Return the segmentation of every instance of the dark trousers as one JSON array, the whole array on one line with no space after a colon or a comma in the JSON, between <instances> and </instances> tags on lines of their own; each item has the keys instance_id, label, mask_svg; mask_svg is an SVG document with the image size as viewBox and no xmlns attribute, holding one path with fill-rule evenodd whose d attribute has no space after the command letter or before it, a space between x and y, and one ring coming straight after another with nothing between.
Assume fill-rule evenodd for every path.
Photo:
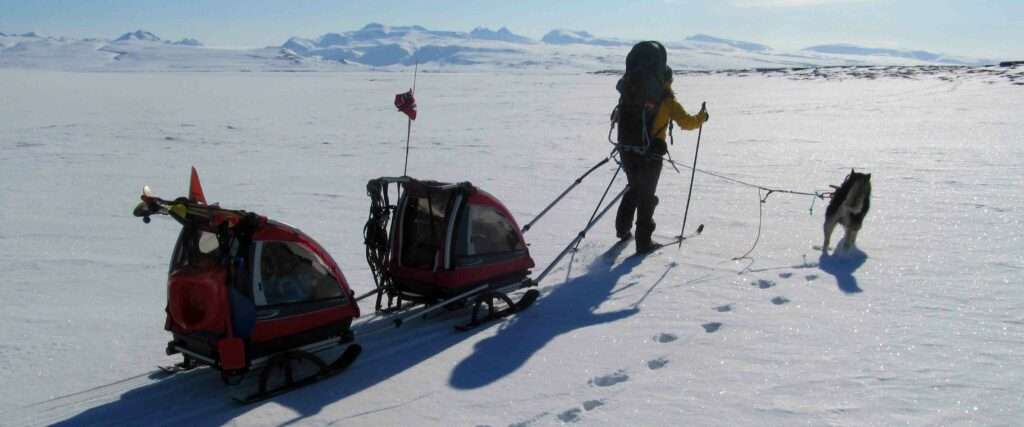
<instances>
[{"instance_id":1,"label":"dark trousers","mask_svg":"<svg viewBox=\"0 0 1024 427\"><path fill-rule=\"evenodd\" d=\"M658 200L655 194L662 167L662 158L656 155L650 156L640 155L635 153L623 152L621 156L622 165L628 179L629 189L622 198L616 215L616 230L621 235L630 231L635 214L637 226L635 236L638 245L649 244L656 226L653 216Z\"/></svg>"}]
</instances>

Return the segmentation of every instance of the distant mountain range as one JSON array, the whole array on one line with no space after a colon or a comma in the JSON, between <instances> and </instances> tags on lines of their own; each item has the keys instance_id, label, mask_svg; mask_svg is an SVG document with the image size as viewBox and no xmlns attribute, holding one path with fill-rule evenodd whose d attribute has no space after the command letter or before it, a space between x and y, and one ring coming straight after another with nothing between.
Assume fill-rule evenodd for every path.
<instances>
[{"instance_id":1,"label":"distant mountain range","mask_svg":"<svg viewBox=\"0 0 1024 427\"><path fill-rule=\"evenodd\" d=\"M729 40L702 34L698 34L686 38L687 41L699 43L725 45L746 51L759 52L768 51L772 49L768 46L751 42Z\"/></svg>"},{"instance_id":2,"label":"distant mountain range","mask_svg":"<svg viewBox=\"0 0 1024 427\"><path fill-rule=\"evenodd\" d=\"M324 34L315 38L292 37L281 45L257 49L222 49L205 47L193 37L171 42L143 30L126 33L112 40L47 37L35 33L11 34L0 33L0 68L116 69L305 70L401 67L416 64L454 70L469 69L596 71L622 68L626 53L636 41L602 37L583 31L559 29L550 31L537 41L502 27L496 31L481 26L469 32L432 30L419 26L393 26L371 23L358 30ZM816 45L795 52L776 50L767 45L700 34L678 41L665 41L671 64L676 69L721 69L863 65L978 65L999 62L991 59L957 57L927 51L866 47L844 44Z\"/></svg>"},{"instance_id":3,"label":"distant mountain range","mask_svg":"<svg viewBox=\"0 0 1024 427\"><path fill-rule=\"evenodd\" d=\"M541 41L545 43L558 45L581 44L600 46L631 46L633 42L614 39L596 37L585 31L559 30L552 30L545 35Z\"/></svg>"},{"instance_id":4,"label":"distant mountain range","mask_svg":"<svg viewBox=\"0 0 1024 427\"><path fill-rule=\"evenodd\" d=\"M154 34L143 30L136 30L138 31L126 33L114 40L114 42L131 41L158 42L162 41L160 38ZM163 41L165 43L187 46L203 46L201 42L193 38L185 38L175 42L167 41Z\"/></svg>"}]
</instances>

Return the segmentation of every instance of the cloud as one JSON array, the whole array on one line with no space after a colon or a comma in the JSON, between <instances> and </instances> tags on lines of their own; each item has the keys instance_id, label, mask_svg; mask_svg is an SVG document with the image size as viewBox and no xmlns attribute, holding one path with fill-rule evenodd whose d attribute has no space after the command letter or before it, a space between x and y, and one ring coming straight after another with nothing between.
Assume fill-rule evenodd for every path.
<instances>
[{"instance_id":1,"label":"cloud","mask_svg":"<svg viewBox=\"0 0 1024 427\"><path fill-rule=\"evenodd\" d=\"M738 7L751 8L766 8L789 7L803 7L851 3L873 1L871 0L733 0L733 4Z\"/></svg>"}]
</instances>

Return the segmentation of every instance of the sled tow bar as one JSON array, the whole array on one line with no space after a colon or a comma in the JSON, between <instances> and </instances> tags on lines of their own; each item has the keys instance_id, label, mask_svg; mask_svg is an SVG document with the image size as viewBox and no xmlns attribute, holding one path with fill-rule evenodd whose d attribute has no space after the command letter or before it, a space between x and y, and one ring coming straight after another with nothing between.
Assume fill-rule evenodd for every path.
<instances>
[{"instance_id":1,"label":"sled tow bar","mask_svg":"<svg viewBox=\"0 0 1024 427\"><path fill-rule=\"evenodd\" d=\"M590 221L587 225L561 252L535 280L534 278L534 284L540 283L564 257L568 253L573 250L586 235L589 230L598 223L601 218L621 199L629 188L628 184Z\"/></svg>"},{"instance_id":2,"label":"sled tow bar","mask_svg":"<svg viewBox=\"0 0 1024 427\"><path fill-rule=\"evenodd\" d=\"M527 224L522 227L521 232L525 233L552 208L558 203L570 192L577 186L590 174L594 171L608 162L611 158L610 156L605 158L592 167L577 179L552 202L546 207L532 220Z\"/></svg>"}]
</instances>

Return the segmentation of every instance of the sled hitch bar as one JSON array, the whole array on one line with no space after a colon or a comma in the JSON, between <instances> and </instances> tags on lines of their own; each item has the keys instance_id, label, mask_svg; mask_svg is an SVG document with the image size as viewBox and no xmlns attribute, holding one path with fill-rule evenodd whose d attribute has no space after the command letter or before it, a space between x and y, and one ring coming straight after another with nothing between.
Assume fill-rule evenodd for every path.
<instances>
[{"instance_id":1,"label":"sled hitch bar","mask_svg":"<svg viewBox=\"0 0 1024 427\"><path fill-rule=\"evenodd\" d=\"M548 205L531 221L522 227L521 232L525 233L530 230L532 226L546 214L551 209L558 203L570 192L577 186L590 174L602 166L610 161L611 157L610 156L603 159L588 170L578 178L553 201Z\"/></svg>"},{"instance_id":2,"label":"sled hitch bar","mask_svg":"<svg viewBox=\"0 0 1024 427\"><path fill-rule=\"evenodd\" d=\"M578 233L578 234L545 269L536 279L533 279L534 285L539 284L566 255L573 250L586 235L587 232L596 225L599 221L624 195L630 187L627 185L589 222L583 230Z\"/></svg>"}]
</instances>

